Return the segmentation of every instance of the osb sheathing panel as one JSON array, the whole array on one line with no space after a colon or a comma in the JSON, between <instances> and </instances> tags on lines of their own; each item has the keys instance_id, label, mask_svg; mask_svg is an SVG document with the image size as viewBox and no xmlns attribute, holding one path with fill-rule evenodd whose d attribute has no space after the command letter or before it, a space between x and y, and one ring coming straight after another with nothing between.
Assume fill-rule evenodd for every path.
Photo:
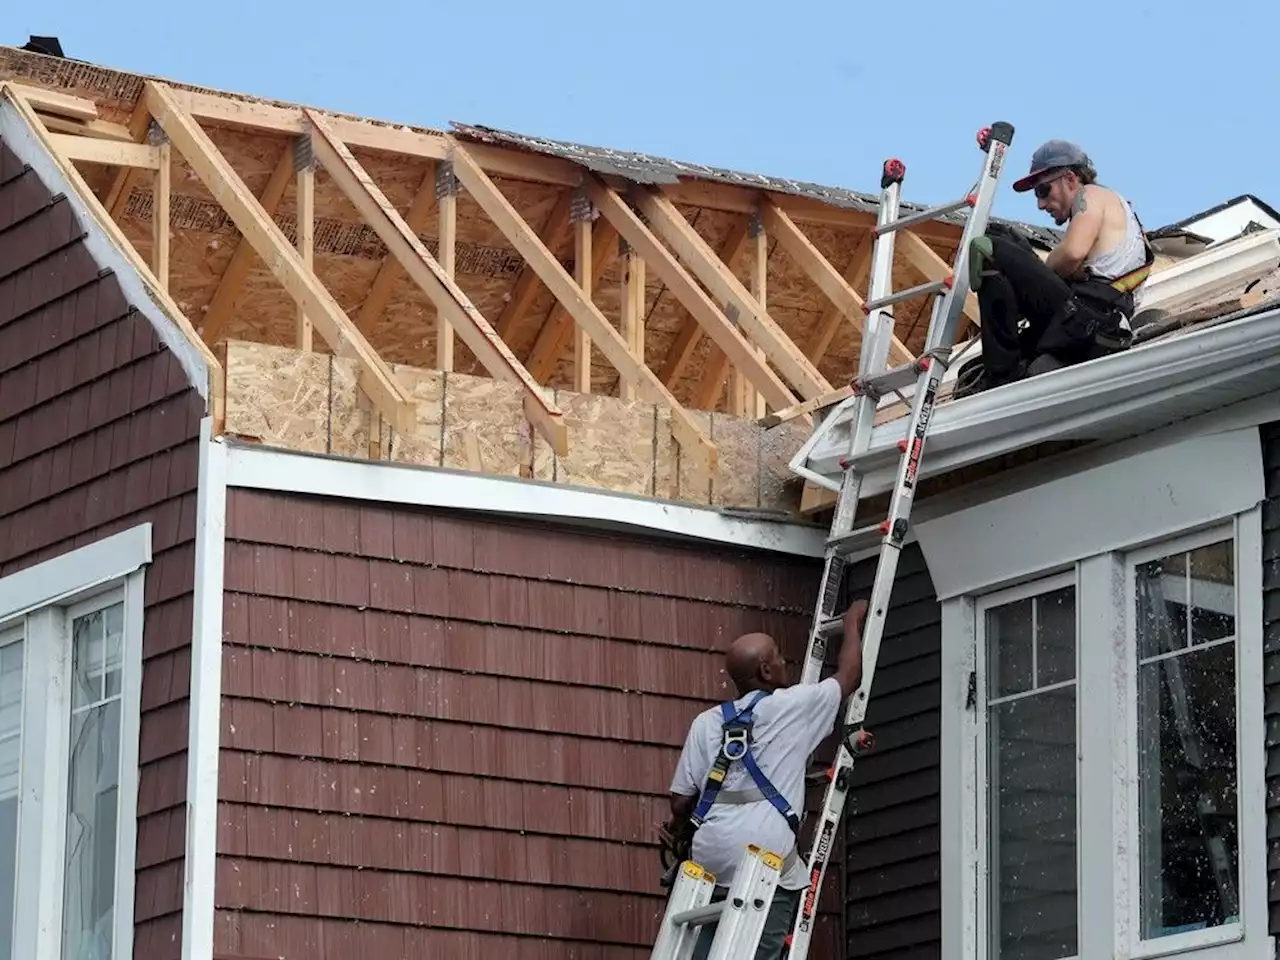
<instances>
[{"instance_id":1,"label":"osb sheathing panel","mask_svg":"<svg viewBox=\"0 0 1280 960\"><path fill-rule=\"evenodd\" d=\"M525 420L521 392L513 385L469 375L393 366L392 373L417 402L418 429L406 435L390 430L357 391L352 361L317 353L305 354L288 347L233 341L224 345L228 393L227 432L284 448L366 459L372 445L378 456L391 461L589 487L698 504L796 512L800 497L786 464L807 436L802 426L789 424L767 431L751 420L693 410L694 421L711 436L719 451L720 471L715 479L691 466L672 437L669 410L648 403L546 388L545 392L562 409L569 434L569 454L559 458Z\"/></svg>"}]
</instances>

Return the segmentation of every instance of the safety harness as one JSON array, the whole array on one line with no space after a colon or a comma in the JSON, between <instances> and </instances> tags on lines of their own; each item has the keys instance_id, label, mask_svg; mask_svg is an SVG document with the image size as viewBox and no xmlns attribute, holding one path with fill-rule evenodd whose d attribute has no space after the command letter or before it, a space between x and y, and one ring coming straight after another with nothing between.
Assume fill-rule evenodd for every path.
<instances>
[{"instance_id":1,"label":"safety harness","mask_svg":"<svg viewBox=\"0 0 1280 960\"><path fill-rule=\"evenodd\" d=\"M767 801L784 817L792 831L798 838L802 822L786 799L777 789L759 767L752 747L753 739L754 709L770 691L756 691L742 709L735 709L735 701L721 703L722 725L721 748L709 773L698 802L690 818L694 831L704 823L712 808L716 803L743 804ZM741 762L756 786L731 791L722 789L728 770L736 762ZM797 856L793 851L784 864L784 870Z\"/></svg>"}]
</instances>

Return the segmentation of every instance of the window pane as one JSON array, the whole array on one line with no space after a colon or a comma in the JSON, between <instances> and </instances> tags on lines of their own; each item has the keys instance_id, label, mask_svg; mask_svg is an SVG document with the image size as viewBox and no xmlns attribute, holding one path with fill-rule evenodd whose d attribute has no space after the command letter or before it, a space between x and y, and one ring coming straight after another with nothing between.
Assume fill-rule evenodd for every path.
<instances>
[{"instance_id":1,"label":"window pane","mask_svg":"<svg viewBox=\"0 0 1280 960\"><path fill-rule=\"evenodd\" d=\"M73 625L73 704L71 724L64 904L63 956L81 960L110 960L113 949L121 704L119 675L122 667L123 605L118 605L77 618Z\"/></svg>"},{"instance_id":2,"label":"window pane","mask_svg":"<svg viewBox=\"0 0 1280 960\"><path fill-rule=\"evenodd\" d=\"M1022 692L1002 697L1003 681L1008 675L998 662L991 665L988 699L989 844L991 953L1001 960L1059 960L1077 953L1077 740L1075 670L1076 648L1074 587L987 611L986 637L996 633L1002 650L1013 651L1018 659L1025 672Z\"/></svg>"},{"instance_id":3,"label":"window pane","mask_svg":"<svg viewBox=\"0 0 1280 960\"><path fill-rule=\"evenodd\" d=\"M1140 889L1140 929L1144 940L1239 922L1239 845L1237 813L1235 598L1231 540L1199 549L1166 557L1138 568L1135 588L1138 661L1138 738Z\"/></svg>"},{"instance_id":4,"label":"window pane","mask_svg":"<svg viewBox=\"0 0 1280 960\"><path fill-rule=\"evenodd\" d=\"M24 647L22 631L16 629L0 633L0 960L13 960L13 935L16 888L18 807L23 691Z\"/></svg>"}]
</instances>

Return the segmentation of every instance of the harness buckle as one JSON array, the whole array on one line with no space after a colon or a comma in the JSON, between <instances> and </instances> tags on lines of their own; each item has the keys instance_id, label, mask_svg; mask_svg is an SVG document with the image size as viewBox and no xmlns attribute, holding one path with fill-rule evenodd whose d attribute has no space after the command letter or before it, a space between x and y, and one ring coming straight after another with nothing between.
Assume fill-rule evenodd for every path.
<instances>
[{"instance_id":1,"label":"harness buckle","mask_svg":"<svg viewBox=\"0 0 1280 960\"><path fill-rule=\"evenodd\" d=\"M745 757L749 749L750 743L748 728L744 727L724 728L723 734L722 751L725 758L732 762L740 760Z\"/></svg>"}]
</instances>

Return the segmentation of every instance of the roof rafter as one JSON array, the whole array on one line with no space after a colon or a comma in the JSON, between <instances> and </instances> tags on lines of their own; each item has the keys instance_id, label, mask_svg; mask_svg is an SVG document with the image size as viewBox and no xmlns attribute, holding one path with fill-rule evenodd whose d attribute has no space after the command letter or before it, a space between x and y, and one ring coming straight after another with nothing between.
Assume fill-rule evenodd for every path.
<instances>
[{"instance_id":1,"label":"roof rafter","mask_svg":"<svg viewBox=\"0 0 1280 960\"><path fill-rule=\"evenodd\" d=\"M540 382L544 382L553 372L575 329L574 318L558 299L540 328L528 358L528 364L531 374ZM617 257L617 231L607 220L600 218L592 226L590 246L592 250L590 273L591 289L599 283L604 273Z\"/></svg>"},{"instance_id":2,"label":"roof rafter","mask_svg":"<svg viewBox=\"0 0 1280 960\"><path fill-rule=\"evenodd\" d=\"M655 233L663 239L713 295L730 305L738 315L733 318L743 329L753 343L763 349L767 358L806 399L829 392L832 387L727 267L678 210L667 195L653 190L635 189L633 195L637 206ZM788 401L769 400L774 406L788 406Z\"/></svg>"},{"instance_id":3,"label":"roof rafter","mask_svg":"<svg viewBox=\"0 0 1280 960\"><path fill-rule=\"evenodd\" d=\"M698 285L670 251L665 248L649 229L614 190L593 179L587 185L588 194L601 213L652 268L654 272L690 312L719 347L738 365L774 407L788 407L798 402L785 383L756 352L752 345Z\"/></svg>"},{"instance_id":4,"label":"roof rafter","mask_svg":"<svg viewBox=\"0 0 1280 960\"><path fill-rule=\"evenodd\" d=\"M825 295L837 309L858 331L860 339L864 329L861 322L866 316L865 300L849 284L788 215L773 201L766 199L761 204L761 215L767 229L773 234L784 251ZM896 364L911 363L915 358L897 336L893 334L890 346L890 359Z\"/></svg>"},{"instance_id":5,"label":"roof rafter","mask_svg":"<svg viewBox=\"0 0 1280 960\"><path fill-rule=\"evenodd\" d=\"M416 405L394 378L387 366L345 313L317 277L306 268L300 255L194 118L182 108L166 85L148 80L143 94L148 110L185 159L298 306L302 308L337 356L356 359L359 385L396 430L410 430L416 423Z\"/></svg>"},{"instance_id":6,"label":"roof rafter","mask_svg":"<svg viewBox=\"0 0 1280 960\"><path fill-rule=\"evenodd\" d=\"M6 100L12 105L59 168L99 226L131 263L153 299L199 353L209 372L208 394L211 413L215 429L221 430L225 416L225 383L220 362L196 331L186 316L87 184L73 163L61 155L30 103L24 98L18 85L0 81L0 100Z\"/></svg>"},{"instance_id":7,"label":"roof rafter","mask_svg":"<svg viewBox=\"0 0 1280 960\"><path fill-rule=\"evenodd\" d=\"M932 282L940 281L951 275L953 268L916 233L909 229L899 231L899 243L898 248L906 261ZM972 291L968 291L964 302L963 315L976 325L980 325L979 303L976 296Z\"/></svg>"},{"instance_id":8,"label":"roof rafter","mask_svg":"<svg viewBox=\"0 0 1280 960\"><path fill-rule=\"evenodd\" d=\"M333 181L361 214L405 271L434 303L441 318L445 319L464 340L494 378L519 385L524 389L524 412L560 457L568 452L567 433L561 412L537 385L452 277L433 257L390 203L325 119L316 114L307 113L312 127L312 145L316 156Z\"/></svg>"},{"instance_id":9,"label":"roof rafter","mask_svg":"<svg viewBox=\"0 0 1280 960\"><path fill-rule=\"evenodd\" d=\"M402 269L395 257L388 255L383 260L356 319L357 326L367 334L374 326L389 302L395 283L400 277ZM405 218L405 223L415 235L423 229L432 211L437 205L436 187L437 171L436 164L430 163L427 168Z\"/></svg>"},{"instance_id":10,"label":"roof rafter","mask_svg":"<svg viewBox=\"0 0 1280 960\"><path fill-rule=\"evenodd\" d=\"M572 278L473 158L467 147L455 142L452 157L455 173L474 199L568 311L621 376L634 386L638 395L652 402L664 404L670 408L673 435L686 456L713 475L717 472L718 458L715 446L641 358L633 355L626 342Z\"/></svg>"}]
</instances>

